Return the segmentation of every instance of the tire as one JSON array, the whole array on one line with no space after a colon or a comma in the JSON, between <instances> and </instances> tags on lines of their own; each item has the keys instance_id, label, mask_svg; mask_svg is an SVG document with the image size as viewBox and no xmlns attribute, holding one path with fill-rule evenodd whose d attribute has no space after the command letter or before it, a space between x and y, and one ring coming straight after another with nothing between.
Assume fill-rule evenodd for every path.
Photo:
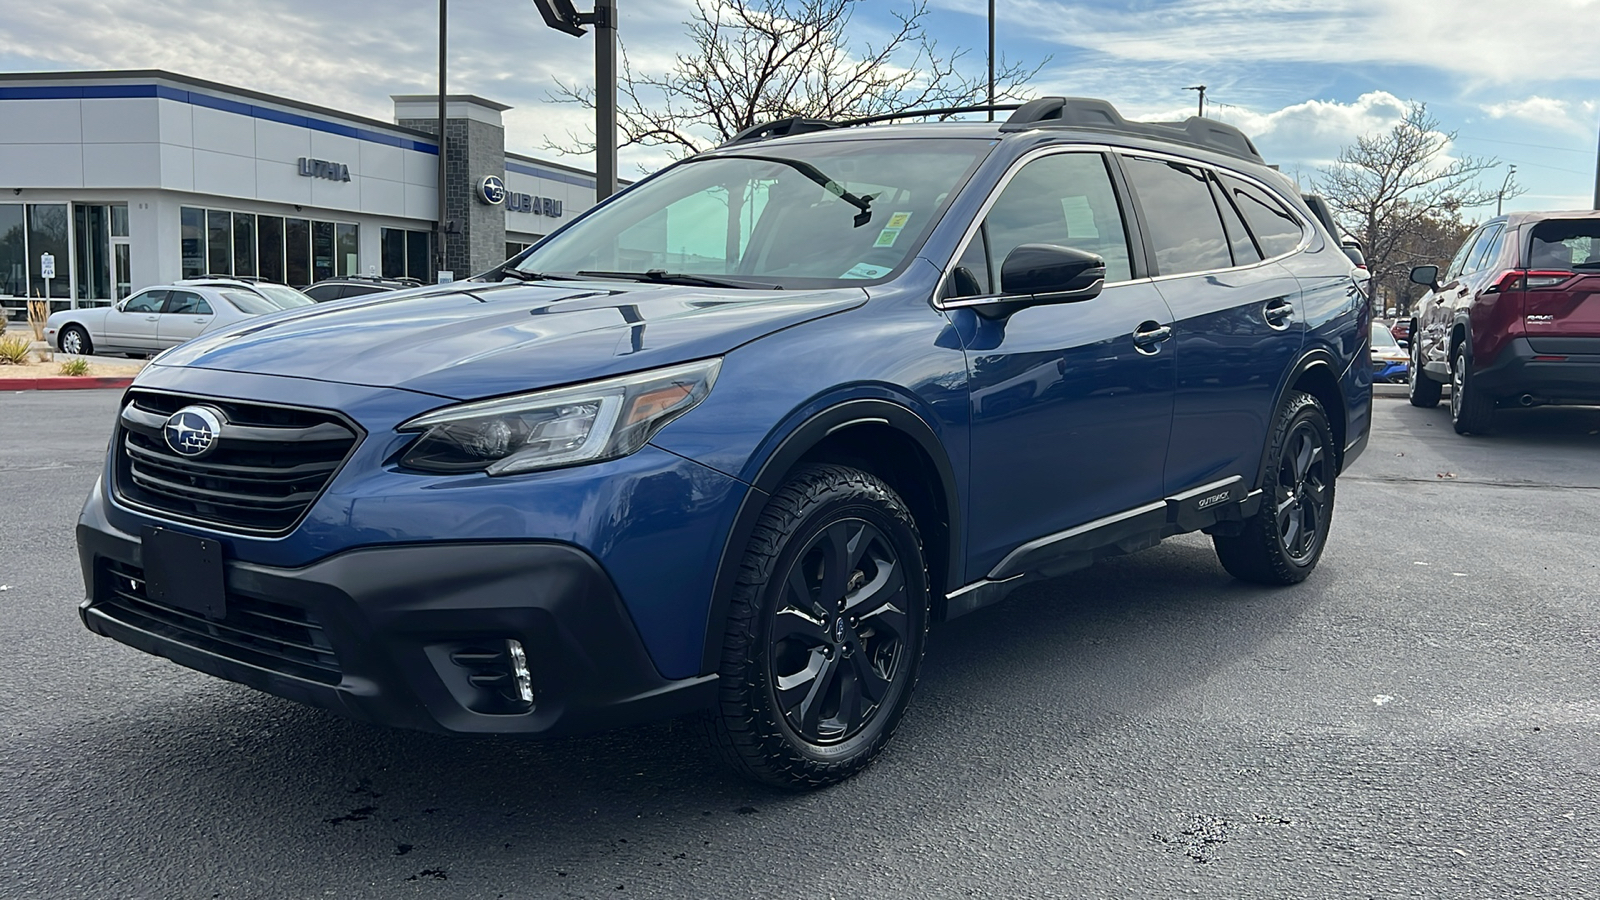
<instances>
[{"instance_id":1,"label":"tire","mask_svg":"<svg viewBox=\"0 0 1600 900\"><path fill-rule=\"evenodd\" d=\"M1495 411L1495 401L1481 390L1474 388L1470 362L1467 356L1467 343L1463 340L1452 353L1452 393L1450 407L1452 424L1458 434L1485 434L1491 430Z\"/></svg>"},{"instance_id":2,"label":"tire","mask_svg":"<svg viewBox=\"0 0 1600 900\"><path fill-rule=\"evenodd\" d=\"M1419 342L1413 341L1411 349L1411 359L1408 397L1412 406L1420 408L1436 408L1440 401L1442 392L1442 384L1429 377L1422 368Z\"/></svg>"},{"instance_id":3,"label":"tire","mask_svg":"<svg viewBox=\"0 0 1600 900\"><path fill-rule=\"evenodd\" d=\"M1245 523L1240 535L1213 535L1213 543L1221 564L1228 573L1242 581L1272 585L1288 585L1304 581L1316 566L1326 542L1335 500L1336 452L1327 416L1320 403L1308 393L1296 392L1289 397L1275 423L1263 486L1261 509Z\"/></svg>"},{"instance_id":4,"label":"tire","mask_svg":"<svg viewBox=\"0 0 1600 900\"><path fill-rule=\"evenodd\" d=\"M888 743L909 702L922 659L929 617L928 579L920 535L907 507L887 485L869 474L843 466L829 465L800 468L769 500L742 561L728 616L720 664L718 705L706 718L708 736L726 762L741 775L784 789L809 789L836 783L865 768Z\"/></svg>"},{"instance_id":5,"label":"tire","mask_svg":"<svg viewBox=\"0 0 1600 900\"><path fill-rule=\"evenodd\" d=\"M58 348L61 352L71 355L91 355L93 351L93 346L86 329L76 324L72 324L65 327L58 336Z\"/></svg>"}]
</instances>

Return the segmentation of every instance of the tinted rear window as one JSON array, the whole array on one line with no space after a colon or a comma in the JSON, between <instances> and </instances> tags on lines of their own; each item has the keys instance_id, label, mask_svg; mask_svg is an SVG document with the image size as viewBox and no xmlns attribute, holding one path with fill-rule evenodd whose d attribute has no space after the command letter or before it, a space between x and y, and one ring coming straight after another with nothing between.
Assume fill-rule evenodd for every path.
<instances>
[{"instance_id":1,"label":"tinted rear window","mask_svg":"<svg viewBox=\"0 0 1600 900\"><path fill-rule=\"evenodd\" d=\"M1290 252L1299 244L1302 237L1302 228L1293 215L1264 190L1223 173L1220 178L1230 197L1245 219L1263 253L1269 258Z\"/></svg>"},{"instance_id":2,"label":"tinted rear window","mask_svg":"<svg viewBox=\"0 0 1600 900\"><path fill-rule=\"evenodd\" d=\"M1134 187L1147 221L1159 276L1229 268L1233 263L1224 229L1203 169L1174 162L1130 158L1126 162L1126 172Z\"/></svg>"},{"instance_id":3,"label":"tinted rear window","mask_svg":"<svg viewBox=\"0 0 1600 900\"><path fill-rule=\"evenodd\" d=\"M1585 269L1600 269L1600 218L1553 219L1540 222L1533 226L1527 264L1529 268L1566 270Z\"/></svg>"}]
</instances>

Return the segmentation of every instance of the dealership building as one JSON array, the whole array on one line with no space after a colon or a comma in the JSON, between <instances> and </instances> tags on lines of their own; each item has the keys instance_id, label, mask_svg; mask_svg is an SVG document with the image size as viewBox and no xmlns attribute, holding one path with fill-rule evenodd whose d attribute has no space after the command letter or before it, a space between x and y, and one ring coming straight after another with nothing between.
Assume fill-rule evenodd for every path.
<instances>
[{"instance_id":1,"label":"dealership building","mask_svg":"<svg viewBox=\"0 0 1600 900\"><path fill-rule=\"evenodd\" d=\"M242 275L302 286L330 277L362 274L435 280L433 246L438 208L437 95L394 95L392 123L162 71L0 73L0 304L11 318L25 317L25 298L51 298L53 309L114 302L146 286L202 275ZM595 175L553 162L506 152L502 113L511 107L471 95L448 95L446 101L445 268L459 278L492 267L594 204Z\"/></svg>"}]
</instances>

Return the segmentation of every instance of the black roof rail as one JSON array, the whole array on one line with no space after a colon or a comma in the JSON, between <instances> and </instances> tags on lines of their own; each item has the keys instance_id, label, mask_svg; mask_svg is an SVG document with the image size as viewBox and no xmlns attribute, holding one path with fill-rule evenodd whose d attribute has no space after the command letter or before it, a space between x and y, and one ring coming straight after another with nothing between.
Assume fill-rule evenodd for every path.
<instances>
[{"instance_id":1,"label":"black roof rail","mask_svg":"<svg viewBox=\"0 0 1600 900\"><path fill-rule=\"evenodd\" d=\"M839 127L840 123L823 119L800 117L790 117L759 124L743 130L720 146L725 146L752 141L824 130Z\"/></svg>"},{"instance_id":2,"label":"black roof rail","mask_svg":"<svg viewBox=\"0 0 1600 900\"><path fill-rule=\"evenodd\" d=\"M1019 110L1024 105L1019 103L990 105L976 105L902 111L842 121L837 123L840 127L870 124L878 122L909 118L916 118L937 115L950 115L963 113Z\"/></svg>"},{"instance_id":3,"label":"black roof rail","mask_svg":"<svg viewBox=\"0 0 1600 900\"><path fill-rule=\"evenodd\" d=\"M1236 127L1210 119L1192 117L1180 122L1136 122L1125 120L1112 104L1104 100L1088 98L1044 97L1023 104L1001 127L1001 132L1014 132L1040 128L1062 127L1114 132L1179 143L1210 150L1261 164L1265 162L1250 139Z\"/></svg>"}]
</instances>

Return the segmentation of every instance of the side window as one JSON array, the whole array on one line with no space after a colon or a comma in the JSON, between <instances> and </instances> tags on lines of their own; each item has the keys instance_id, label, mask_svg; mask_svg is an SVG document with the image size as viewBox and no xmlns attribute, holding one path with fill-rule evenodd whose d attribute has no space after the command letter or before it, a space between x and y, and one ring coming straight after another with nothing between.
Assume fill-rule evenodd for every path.
<instances>
[{"instance_id":1,"label":"side window","mask_svg":"<svg viewBox=\"0 0 1600 900\"><path fill-rule=\"evenodd\" d=\"M1229 197L1242 214L1265 257L1272 258L1291 251L1299 244L1303 236L1302 225L1284 206L1263 189L1223 173L1221 180Z\"/></svg>"},{"instance_id":2,"label":"side window","mask_svg":"<svg viewBox=\"0 0 1600 900\"><path fill-rule=\"evenodd\" d=\"M1470 250L1474 248L1486 229L1480 229L1475 232L1463 243L1447 269L1442 283L1449 283L1462 274Z\"/></svg>"},{"instance_id":3,"label":"side window","mask_svg":"<svg viewBox=\"0 0 1600 900\"><path fill-rule=\"evenodd\" d=\"M1214 199L1223 221L1234 263L1237 266L1248 265L1261 260L1262 256L1256 247L1236 208L1227 196L1214 175L1210 182L1214 195Z\"/></svg>"},{"instance_id":4,"label":"side window","mask_svg":"<svg viewBox=\"0 0 1600 900\"><path fill-rule=\"evenodd\" d=\"M163 290L151 290L136 295L127 302L124 311L128 313L160 313L168 292Z\"/></svg>"},{"instance_id":5,"label":"side window","mask_svg":"<svg viewBox=\"0 0 1600 900\"><path fill-rule=\"evenodd\" d=\"M1204 169L1179 163L1127 157L1125 170L1139 198L1156 258L1157 275L1171 275L1228 268L1233 265L1225 232Z\"/></svg>"},{"instance_id":6,"label":"side window","mask_svg":"<svg viewBox=\"0 0 1600 900\"><path fill-rule=\"evenodd\" d=\"M334 299L339 295L341 284L320 284L306 288L303 292L319 303Z\"/></svg>"},{"instance_id":7,"label":"side window","mask_svg":"<svg viewBox=\"0 0 1600 900\"><path fill-rule=\"evenodd\" d=\"M212 315L212 310L200 295L189 291L171 291L166 306L166 312L171 314L190 315Z\"/></svg>"},{"instance_id":8,"label":"side window","mask_svg":"<svg viewBox=\"0 0 1600 900\"><path fill-rule=\"evenodd\" d=\"M1472 244L1461 272L1462 275L1474 273L1482 269L1490 257L1490 249L1494 245L1504 226L1497 224L1485 229Z\"/></svg>"},{"instance_id":9,"label":"side window","mask_svg":"<svg viewBox=\"0 0 1600 900\"><path fill-rule=\"evenodd\" d=\"M983 228L964 253L958 265L967 266L980 285L985 278L969 266L982 252L972 248L987 235L988 259L997 270L1011 251L1025 243L1050 243L1095 253L1106 260L1106 283L1131 280L1130 256L1124 219L1103 156L1093 153L1059 153L1036 159L1017 172L991 207Z\"/></svg>"}]
</instances>

